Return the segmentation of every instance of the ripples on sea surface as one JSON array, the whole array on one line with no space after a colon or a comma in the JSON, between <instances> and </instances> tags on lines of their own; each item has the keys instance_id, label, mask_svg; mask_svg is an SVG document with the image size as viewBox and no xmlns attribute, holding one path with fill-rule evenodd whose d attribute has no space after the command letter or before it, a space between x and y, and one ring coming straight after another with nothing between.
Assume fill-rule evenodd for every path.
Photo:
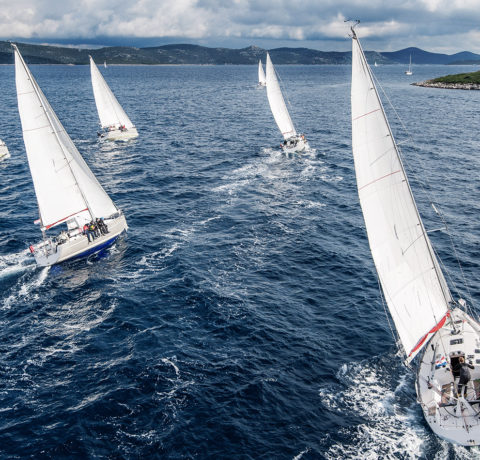
<instances>
[{"instance_id":1,"label":"ripples on sea surface","mask_svg":"<svg viewBox=\"0 0 480 460\"><path fill-rule=\"evenodd\" d=\"M32 66L32 71L70 135L105 188L128 217L129 235L103 254L50 268L37 268L27 253L28 245L39 239L36 203L24 149L16 101L13 66L1 66L2 108L0 115L0 132L13 156L0 164L0 453L3 457L62 458L265 458L309 459L324 458L465 458L472 453L437 439L428 428L415 400L414 375L402 366L383 308L358 201L351 150L350 66L279 66L278 71L288 92L291 115L299 131L305 132L312 149L303 155L287 156L279 151L280 136L268 107L265 90L256 88L256 66L181 66L169 67L111 66L101 71L139 130L140 138L125 144L97 144L97 118L87 66ZM441 226L420 187L435 197L455 239L474 302L479 302L478 262L480 257L478 109L480 93L411 87L408 82L466 70L458 67L418 66L413 77L405 77L401 66L383 66L374 70L414 140L413 145L388 107L393 130L402 146L410 177L427 229ZM432 233L432 241L456 284L462 281L446 233Z\"/></svg>"}]
</instances>

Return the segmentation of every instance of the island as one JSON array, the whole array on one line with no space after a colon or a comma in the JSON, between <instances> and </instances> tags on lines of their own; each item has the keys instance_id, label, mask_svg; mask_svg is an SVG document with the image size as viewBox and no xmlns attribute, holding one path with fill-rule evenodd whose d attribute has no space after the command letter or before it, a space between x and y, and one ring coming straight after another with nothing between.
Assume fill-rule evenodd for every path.
<instances>
[{"instance_id":1,"label":"island","mask_svg":"<svg viewBox=\"0 0 480 460\"><path fill-rule=\"evenodd\" d=\"M449 89L476 90L480 90L480 71L475 71L477 72L465 73L444 76L428 80L422 82L418 82L412 83L412 85L426 87Z\"/></svg>"}]
</instances>

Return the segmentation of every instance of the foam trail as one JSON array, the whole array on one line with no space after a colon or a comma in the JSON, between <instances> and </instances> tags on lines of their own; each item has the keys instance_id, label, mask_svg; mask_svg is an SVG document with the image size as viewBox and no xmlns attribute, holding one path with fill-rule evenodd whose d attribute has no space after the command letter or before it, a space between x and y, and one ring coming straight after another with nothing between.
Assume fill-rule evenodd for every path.
<instances>
[{"instance_id":1,"label":"foam trail","mask_svg":"<svg viewBox=\"0 0 480 460\"><path fill-rule=\"evenodd\" d=\"M362 423L342 429L343 435L350 441L332 445L325 454L326 459L347 458L358 458L358 453L362 452L362 458L418 458L423 456L422 447L428 435L425 429L418 420L418 413L413 406L416 402L412 398L412 407L397 407L396 402L398 398L397 392L401 392L410 376L405 369L393 388L388 386L391 379L391 368L396 366L390 364L361 362L342 366L338 374L338 378L347 385L342 392L337 388L321 389L320 394L323 404L347 418L352 412L366 420Z\"/></svg>"},{"instance_id":2,"label":"foam trail","mask_svg":"<svg viewBox=\"0 0 480 460\"><path fill-rule=\"evenodd\" d=\"M30 259L28 250L24 250L20 252L12 254L8 254L0 257L0 279L3 278L14 275L14 274L25 271L36 266Z\"/></svg>"}]
</instances>

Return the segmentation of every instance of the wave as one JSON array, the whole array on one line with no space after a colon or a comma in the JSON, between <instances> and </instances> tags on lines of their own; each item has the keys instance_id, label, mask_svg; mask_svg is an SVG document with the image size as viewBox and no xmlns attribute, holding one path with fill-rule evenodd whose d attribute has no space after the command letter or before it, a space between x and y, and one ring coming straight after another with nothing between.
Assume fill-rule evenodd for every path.
<instances>
[{"instance_id":1,"label":"wave","mask_svg":"<svg viewBox=\"0 0 480 460\"><path fill-rule=\"evenodd\" d=\"M422 448L429 434L420 422L420 413L416 408L415 398L411 398L411 406L404 409L396 405L398 394L406 387L413 385L413 375L402 367L403 372L395 382L389 382L392 377L391 371L396 367L394 363L381 364L380 360L374 363L362 362L343 365L336 377L345 384L346 388L342 390L336 387L322 388L319 393L323 403L330 411L338 412L345 418L354 416L357 422L359 416L364 420L351 427L341 428L340 433L343 441L332 445L325 453L326 459L349 458L358 458L360 451L363 458L418 458L424 455Z\"/></svg>"}]
</instances>

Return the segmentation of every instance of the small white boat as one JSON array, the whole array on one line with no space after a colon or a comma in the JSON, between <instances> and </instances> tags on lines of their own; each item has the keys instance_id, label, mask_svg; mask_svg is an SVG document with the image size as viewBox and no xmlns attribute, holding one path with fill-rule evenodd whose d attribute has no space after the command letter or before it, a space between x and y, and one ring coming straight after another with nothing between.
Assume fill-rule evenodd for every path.
<instances>
[{"instance_id":1,"label":"small white boat","mask_svg":"<svg viewBox=\"0 0 480 460\"><path fill-rule=\"evenodd\" d=\"M395 141L369 67L356 34L352 26L352 84L351 88L352 122L352 146L359 197L373 260L377 271L380 285L408 365L417 364L416 386L417 398L427 422L435 434L448 441L466 446L480 445L480 324L471 316L464 300L455 301L450 291L438 260L420 216L405 171L398 146ZM475 362L466 393L459 391L459 379L462 360Z\"/></svg>"},{"instance_id":2,"label":"small white boat","mask_svg":"<svg viewBox=\"0 0 480 460\"><path fill-rule=\"evenodd\" d=\"M411 76L412 74L413 76L412 65L411 56L410 54L410 59L409 66L408 70L405 71L405 75Z\"/></svg>"},{"instance_id":3,"label":"small white boat","mask_svg":"<svg viewBox=\"0 0 480 460\"><path fill-rule=\"evenodd\" d=\"M105 60L104 63L104 68L107 68L107 65Z\"/></svg>"},{"instance_id":4,"label":"small white boat","mask_svg":"<svg viewBox=\"0 0 480 460\"><path fill-rule=\"evenodd\" d=\"M266 64L266 81L267 95L273 116L285 140L281 145L284 152L291 153L300 152L309 147L304 134L297 134L285 103L277 77L269 53L267 53Z\"/></svg>"},{"instance_id":5,"label":"small white boat","mask_svg":"<svg viewBox=\"0 0 480 460\"><path fill-rule=\"evenodd\" d=\"M261 60L259 60L258 69L258 85L263 87L266 86L266 79L262 64Z\"/></svg>"},{"instance_id":6,"label":"small white boat","mask_svg":"<svg viewBox=\"0 0 480 460\"><path fill-rule=\"evenodd\" d=\"M35 223L39 223L44 240L29 247L38 265L48 266L94 253L112 244L128 228L125 217L102 187L71 140L24 61L16 45L12 45L14 49L17 96L25 146L38 204L39 218ZM99 231L94 235L84 233L84 226L93 221L103 221L107 226L99 225L103 232ZM63 230L55 236L47 236L47 230L63 225Z\"/></svg>"},{"instance_id":7,"label":"small white boat","mask_svg":"<svg viewBox=\"0 0 480 460\"><path fill-rule=\"evenodd\" d=\"M378 65L376 61L374 63L375 68L376 67L378 67Z\"/></svg>"},{"instance_id":8,"label":"small white boat","mask_svg":"<svg viewBox=\"0 0 480 460\"><path fill-rule=\"evenodd\" d=\"M5 159L10 158L10 154L8 148L5 143L0 138L0 161Z\"/></svg>"},{"instance_id":9,"label":"small white boat","mask_svg":"<svg viewBox=\"0 0 480 460\"><path fill-rule=\"evenodd\" d=\"M113 93L107 84L91 56L89 56L90 62L91 76L93 91L101 126L103 130L98 136L107 140L126 140L138 137L138 133L135 127L121 106Z\"/></svg>"}]
</instances>

